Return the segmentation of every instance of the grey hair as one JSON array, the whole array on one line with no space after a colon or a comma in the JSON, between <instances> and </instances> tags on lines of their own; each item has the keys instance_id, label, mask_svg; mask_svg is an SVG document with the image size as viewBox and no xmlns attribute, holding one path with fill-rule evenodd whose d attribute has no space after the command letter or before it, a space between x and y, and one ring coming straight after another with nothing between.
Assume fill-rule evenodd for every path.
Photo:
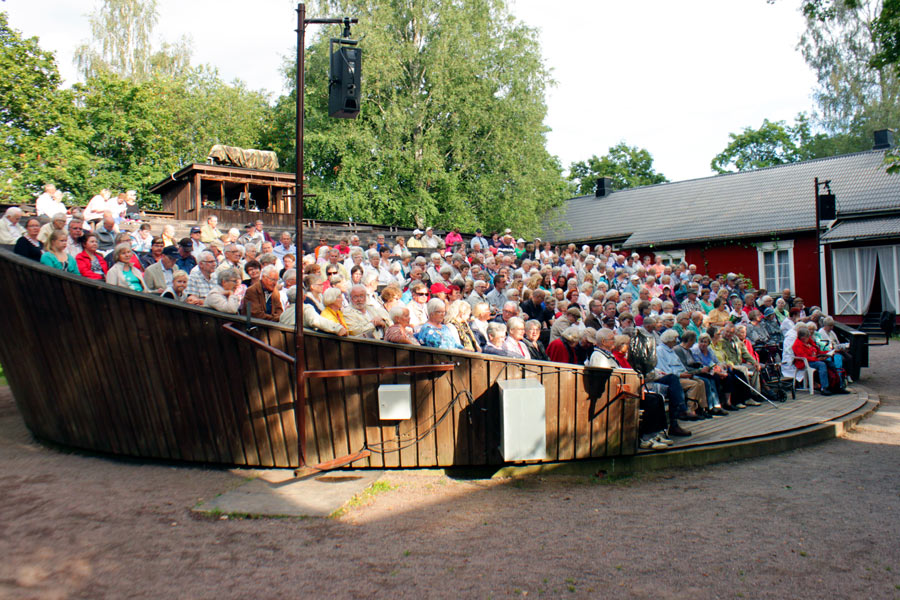
<instances>
[{"instance_id":1,"label":"grey hair","mask_svg":"<svg viewBox=\"0 0 900 600\"><path fill-rule=\"evenodd\" d=\"M297 292L297 286L292 286L287 289L286 294L288 302L292 305L296 304Z\"/></svg>"},{"instance_id":2,"label":"grey hair","mask_svg":"<svg viewBox=\"0 0 900 600\"><path fill-rule=\"evenodd\" d=\"M607 340L614 339L615 335L616 335L614 331L609 329L600 329L595 333L594 337L595 345L602 345L603 342Z\"/></svg>"},{"instance_id":3,"label":"grey hair","mask_svg":"<svg viewBox=\"0 0 900 600\"><path fill-rule=\"evenodd\" d=\"M373 282L377 281L378 277L375 273L369 272L364 275L362 279L363 285L368 286Z\"/></svg>"},{"instance_id":4,"label":"grey hair","mask_svg":"<svg viewBox=\"0 0 900 600\"><path fill-rule=\"evenodd\" d=\"M512 317L507 321L507 325L509 329L516 327L524 327L525 324L522 318L516 317Z\"/></svg>"},{"instance_id":5,"label":"grey hair","mask_svg":"<svg viewBox=\"0 0 900 600\"><path fill-rule=\"evenodd\" d=\"M225 252L229 252L237 250L241 250L241 249L237 244L233 243L228 243L230 244L225 245L224 250Z\"/></svg>"},{"instance_id":6,"label":"grey hair","mask_svg":"<svg viewBox=\"0 0 900 600\"><path fill-rule=\"evenodd\" d=\"M284 271L282 278L285 281L292 279L296 280L297 274L296 269L292 268Z\"/></svg>"},{"instance_id":7,"label":"grey hair","mask_svg":"<svg viewBox=\"0 0 900 600\"><path fill-rule=\"evenodd\" d=\"M237 269L231 268L227 268L220 272L218 276L218 281L220 285L224 281L240 281L241 279L240 273Z\"/></svg>"},{"instance_id":8,"label":"grey hair","mask_svg":"<svg viewBox=\"0 0 900 600\"><path fill-rule=\"evenodd\" d=\"M698 338L698 343L703 342L710 344L712 340L711 336L707 333L702 333Z\"/></svg>"},{"instance_id":9,"label":"grey hair","mask_svg":"<svg viewBox=\"0 0 900 600\"><path fill-rule=\"evenodd\" d=\"M264 266L275 265L277 262L277 256L273 253L264 253L264 254L257 256L257 260L260 264Z\"/></svg>"},{"instance_id":10,"label":"grey hair","mask_svg":"<svg viewBox=\"0 0 900 600\"><path fill-rule=\"evenodd\" d=\"M18 207L13 206L6 209L4 216L8 218L11 217L18 216L20 217L25 213Z\"/></svg>"},{"instance_id":11,"label":"grey hair","mask_svg":"<svg viewBox=\"0 0 900 600\"><path fill-rule=\"evenodd\" d=\"M115 261L118 261L121 253L127 250L131 250L132 248L131 243L121 243L116 245L114 251L114 257Z\"/></svg>"},{"instance_id":12,"label":"grey hair","mask_svg":"<svg viewBox=\"0 0 900 600\"><path fill-rule=\"evenodd\" d=\"M660 342L667 343L673 341L677 341L679 336L677 332L673 329L669 329L663 333L660 337Z\"/></svg>"},{"instance_id":13,"label":"grey hair","mask_svg":"<svg viewBox=\"0 0 900 600\"><path fill-rule=\"evenodd\" d=\"M833 318L829 316L830 317L825 317L824 321L823 322L823 326L832 326L836 323L835 322Z\"/></svg>"},{"instance_id":14,"label":"grey hair","mask_svg":"<svg viewBox=\"0 0 900 600\"><path fill-rule=\"evenodd\" d=\"M331 287L323 293L323 303L325 306L329 306L342 296L342 292L338 288L334 287Z\"/></svg>"},{"instance_id":15,"label":"grey hair","mask_svg":"<svg viewBox=\"0 0 900 600\"><path fill-rule=\"evenodd\" d=\"M437 310L444 309L446 305L442 299L438 298L433 298L426 304L426 312L429 317Z\"/></svg>"},{"instance_id":16,"label":"grey hair","mask_svg":"<svg viewBox=\"0 0 900 600\"><path fill-rule=\"evenodd\" d=\"M404 314L409 311L408 307L402 304L398 304L390 310L389 315L392 321L396 321L398 318L402 318Z\"/></svg>"},{"instance_id":17,"label":"grey hair","mask_svg":"<svg viewBox=\"0 0 900 600\"><path fill-rule=\"evenodd\" d=\"M276 265L265 265L261 270L260 277L267 276L271 274L278 275L278 271Z\"/></svg>"},{"instance_id":18,"label":"grey hair","mask_svg":"<svg viewBox=\"0 0 900 600\"><path fill-rule=\"evenodd\" d=\"M566 341L571 343L579 341L581 337L582 333L582 329L576 326L570 326L561 333L561 337Z\"/></svg>"},{"instance_id":19,"label":"grey hair","mask_svg":"<svg viewBox=\"0 0 900 600\"><path fill-rule=\"evenodd\" d=\"M488 339L502 335L506 335L507 327L505 324L496 322L490 322L487 326L486 331Z\"/></svg>"},{"instance_id":20,"label":"grey hair","mask_svg":"<svg viewBox=\"0 0 900 600\"><path fill-rule=\"evenodd\" d=\"M533 329L540 329L541 327L541 322L535 319L531 319L525 322L525 328L526 330Z\"/></svg>"}]
</instances>

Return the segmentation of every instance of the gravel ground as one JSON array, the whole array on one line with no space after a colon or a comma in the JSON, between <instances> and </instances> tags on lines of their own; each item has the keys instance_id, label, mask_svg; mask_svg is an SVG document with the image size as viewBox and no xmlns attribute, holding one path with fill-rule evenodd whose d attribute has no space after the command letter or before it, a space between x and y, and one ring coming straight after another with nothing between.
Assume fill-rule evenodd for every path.
<instances>
[{"instance_id":1,"label":"gravel ground","mask_svg":"<svg viewBox=\"0 0 900 600\"><path fill-rule=\"evenodd\" d=\"M0 390L0 598L154 598L409 597L483 598L515 596L661 598L900 598L900 433L865 425L841 439L772 457L690 470L673 470L617 481L556 477L509 480L456 480L437 472L389 472L378 489L335 518L296 520L211 519L193 516L189 508L243 481L231 471L115 460L46 448L31 440L5 387ZM863 382L891 408L900 405L890 377L896 377L900 343L875 348Z\"/></svg>"}]
</instances>

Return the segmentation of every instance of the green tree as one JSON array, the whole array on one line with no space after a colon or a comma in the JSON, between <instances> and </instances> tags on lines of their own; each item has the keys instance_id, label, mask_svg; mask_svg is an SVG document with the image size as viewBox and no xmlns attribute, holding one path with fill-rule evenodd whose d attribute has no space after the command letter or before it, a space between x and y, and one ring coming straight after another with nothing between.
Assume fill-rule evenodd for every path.
<instances>
[{"instance_id":1,"label":"green tree","mask_svg":"<svg viewBox=\"0 0 900 600\"><path fill-rule=\"evenodd\" d=\"M652 155L645 149L628 146L625 142L621 142L610 148L607 154L600 158L595 155L585 161L575 162L570 166L568 178L575 182L575 190L577 194L586 195L594 193L597 179L601 177L610 177L613 181L613 187L618 190L667 182L666 176L654 170Z\"/></svg>"},{"instance_id":2,"label":"green tree","mask_svg":"<svg viewBox=\"0 0 900 600\"><path fill-rule=\"evenodd\" d=\"M154 49L152 39L153 31L158 21L157 0L103 0L103 5L90 17L91 39L77 48L74 61L86 79L104 72L111 72L127 79L145 81L155 74L174 76L185 74L190 67L191 45L189 38L183 37L176 43L162 42L158 49Z\"/></svg>"},{"instance_id":3,"label":"green tree","mask_svg":"<svg viewBox=\"0 0 900 600\"><path fill-rule=\"evenodd\" d=\"M20 33L8 25L7 13L0 13L0 129L0 135L5 142L0 148L0 198L8 202L23 202L32 199L44 182L54 182L62 189L78 194L84 189L94 166L93 158L83 150L83 144L88 134L87 126L75 111L72 92L59 89L60 78L53 53L41 49L36 38L23 39Z\"/></svg>"},{"instance_id":4,"label":"green tree","mask_svg":"<svg viewBox=\"0 0 900 600\"><path fill-rule=\"evenodd\" d=\"M840 144L845 151L870 149L872 131L897 125L900 120L900 77L893 67L878 59L885 49L882 38L878 33L878 25L882 10L881 0L819 0L804 3L804 12L807 18L807 28L801 39L799 47L806 61L816 73L818 84L814 96L819 107L817 121L829 135L842 138Z\"/></svg>"},{"instance_id":5,"label":"green tree","mask_svg":"<svg viewBox=\"0 0 900 600\"><path fill-rule=\"evenodd\" d=\"M515 21L502 0L408 0L400 2L325 0L316 7L319 14L359 16L360 23L352 33L362 41L362 112L356 120L334 120L327 116L328 38L337 31L321 27L307 57L306 169L315 198L308 203L310 213L322 217L404 224L495 228L510 226L525 234L538 232L545 209L565 199L566 189L558 161L545 150L545 91L551 80L541 60L535 31ZM293 163L293 96L278 100L272 138L289 169Z\"/></svg>"}]
</instances>

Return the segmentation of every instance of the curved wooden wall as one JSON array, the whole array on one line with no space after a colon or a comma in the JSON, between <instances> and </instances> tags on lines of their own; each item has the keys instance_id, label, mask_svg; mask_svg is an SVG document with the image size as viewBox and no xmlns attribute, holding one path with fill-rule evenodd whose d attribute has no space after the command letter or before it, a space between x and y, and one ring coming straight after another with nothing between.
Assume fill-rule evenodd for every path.
<instances>
[{"instance_id":1,"label":"curved wooden wall","mask_svg":"<svg viewBox=\"0 0 900 600\"><path fill-rule=\"evenodd\" d=\"M265 467L300 467L297 424L293 401L294 367L224 332L223 323L244 324L239 318L125 290L58 271L0 249L0 357L17 404L29 429L39 438L74 447L128 456ZM616 397L618 383L637 389L637 375L627 370L614 372L604 396L592 402L585 390L584 367L507 359L470 353L424 349L306 332L307 369L368 367L455 362L455 370L444 373L311 379L307 383L307 463L316 464L369 447L373 455L353 463L354 467L417 467L501 464L498 379L539 378L547 392L548 461L634 454L636 450L638 415L636 400ZM405 382L413 383L415 418L398 424L378 421L377 384ZM293 356L293 330L254 321L256 337Z\"/></svg>"}]
</instances>

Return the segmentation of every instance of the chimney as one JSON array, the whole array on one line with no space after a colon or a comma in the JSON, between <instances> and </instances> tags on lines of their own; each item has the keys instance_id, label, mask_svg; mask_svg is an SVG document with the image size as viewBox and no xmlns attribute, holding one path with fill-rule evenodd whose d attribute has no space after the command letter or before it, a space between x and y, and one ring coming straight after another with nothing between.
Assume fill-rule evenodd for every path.
<instances>
[{"instance_id":1,"label":"chimney","mask_svg":"<svg viewBox=\"0 0 900 600\"><path fill-rule=\"evenodd\" d=\"M600 199L609 195L613 192L613 182L612 178L608 177L599 177L596 182L596 187L595 196Z\"/></svg>"},{"instance_id":2,"label":"chimney","mask_svg":"<svg viewBox=\"0 0 900 600\"><path fill-rule=\"evenodd\" d=\"M891 129L883 129L874 131L874 142L873 150L881 150L893 148L893 135L894 131Z\"/></svg>"}]
</instances>

